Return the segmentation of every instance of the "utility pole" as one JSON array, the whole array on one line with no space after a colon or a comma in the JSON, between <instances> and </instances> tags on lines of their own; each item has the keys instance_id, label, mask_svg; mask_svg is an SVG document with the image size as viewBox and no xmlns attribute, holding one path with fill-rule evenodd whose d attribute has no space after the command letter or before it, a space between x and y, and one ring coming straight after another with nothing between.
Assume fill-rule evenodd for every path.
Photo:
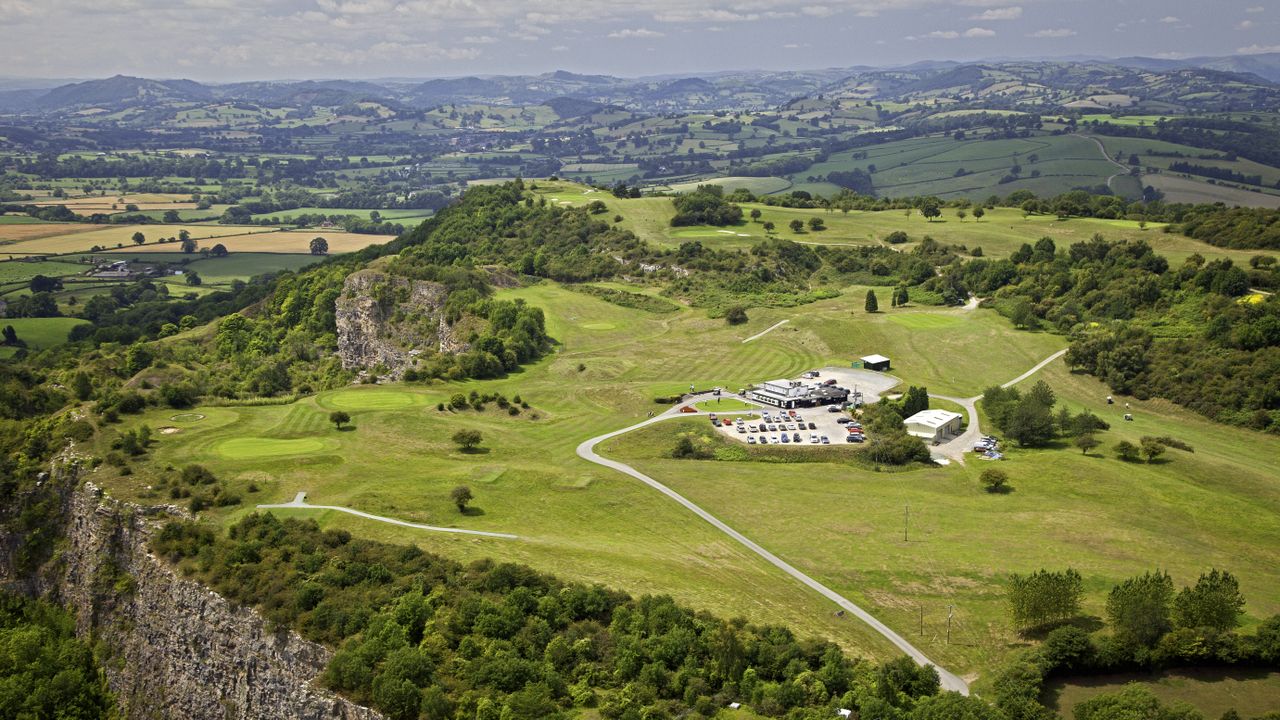
<instances>
[{"instance_id":1,"label":"utility pole","mask_svg":"<svg viewBox=\"0 0 1280 720\"><path fill-rule=\"evenodd\" d=\"M950 643L952 620L954 613L954 605L948 605L947 627L946 634L946 644L949 645Z\"/></svg>"},{"instance_id":2,"label":"utility pole","mask_svg":"<svg viewBox=\"0 0 1280 720\"><path fill-rule=\"evenodd\" d=\"M904 543L908 541L909 515L909 505L904 505Z\"/></svg>"}]
</instances>

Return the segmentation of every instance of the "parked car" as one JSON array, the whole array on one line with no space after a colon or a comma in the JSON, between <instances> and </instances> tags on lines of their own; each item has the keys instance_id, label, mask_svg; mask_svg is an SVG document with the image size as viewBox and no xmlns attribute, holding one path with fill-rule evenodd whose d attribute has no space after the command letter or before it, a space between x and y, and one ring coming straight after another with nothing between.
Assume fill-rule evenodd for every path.
<instances>
[{"instance_id":1,"label":"parked car","mask_svg":"<svg viewBox=\"0 0 1280 720\"><path fill-rule=\"evenodd\" d=\"M747 430L744 426L740 425L736 427L737 431L737 432L746 434Z\"/></svg>"},{"instance_id":2,"label":"parked car","mask_svg":"<svg viewBox=\"0 0 1280 720\"><path fill-rule=\"evenodd\" d=\"M759 427L755 424L749 424L748 426L748 430L753 433L757 432L758 428Z\"/></svg>"},{"instance_id":3,"label":"parked car","mask_svg":"<svg viewBox=\"0 0 1280 720\"><path fill-rule=\"evenodd\" d=\"M778 436L776 435L770 435L769 438L770 438L770 442L775 443L775 444L779 442Z\"/></svg>"},{"instance_id":4,"label":"parked car","mask_svg":"<svg viewBox=\"0 0 1280 720\"><path fill-rule=\"evenodd\" d=\"M792 434L792 441L796 443L798 443L802 442L800 434L796 432Z\"/></svg>"},{"instance_id":5,"label":"parked car","mask_svg":"<svg viewBox=\"0 0 1280 720\"><path fill-rule=\"evenodd\" d=\"M759 439L760 444L768 444L768 440L766 436L765 435L761 435L760 434Z\"/></svg>"},{"instance_id":6,"label":"parked car","mask_svg":"<svg viewBox=\"0 0 1280 720\"><path fill-rule=\"evenodd\" d=\"M756 440L754 436L749 435L747 439L747 443L750 444L756 444Z\"/></svg>"},{"instance_id":7,"label":"parked car","mask_svg":"<svg viewBox=\"0 0 1280 720\"><path fill-rule=\"evenodd\" d=\"M829 438L828 436L824 435L822 436L821 437L821 444L828 444L830 443Z\"/></svg>"},{"instance_id":8,"label":"parked car","mask_svg":"<svg viewBox=\"0 0 1280 720\"><path fill-rule=\"evenodd\" d=\"M811 434L810 437L809 441L810 443L815 444L819 443L819 440L817 435L815 434Z\"/></svg>"},{"instance_id":9,"label":"parked car","mask_svg":"<svg viewBox=\"0 0 1280 720\"><path fill-rule=\"evenodd\" d=\"M817 429L816 428L816 424L811 421L807 423L808 429L813 430Z\"/></svg>"},{"instance_id":10,"label":"parked car","mask_svg":"<svg viewBox=\"0 0 1280 720\"><path fill-rule=\"evenodd\" d=\"M790 442L789 436L787 434L783 433L781 436L781 442L785 444Z\"/></svg>"},{"instance_id":11,"label":"parked car","mask_svg":"<svg viewBox=\"0 0 1280 720\"><path fill-rule=\"evenodd\" d=\"M864 442L865 438L861 435L855 434L850 434L846 436L846 443L859 443Z\"/></svg>"},{"instance_id":12,"label":"parked car","mask_svg":"<svg viewBox=\"0 0 1280 720\"><path fill-rule=\"evenodd\" d=\"M833 386L837 384L837 380L833 378L827 380L822 383L822 385L827 386Z\"/></svg>"},{"instance_id":13,"label":"parked car","mask_svg":"<svg viewBox=\"0 0 1280 720\"><path fill-rule=\"evenodd\" d=\"M836 423L843 425L847 425L854 422L851 418L845 417L840 417L842 418L837 418Z\"/></svg>"},{"instance_id":14,"label":"parked car","mask_svg":"<svg viewBox=\"0 0 1280 720\"><path fill-rule=\"evenodd\" d=\"M837 405L831 405L827 407L827 412L832 413L837 413L841 411L841 408Z\"/></svg>"}]
</instances>

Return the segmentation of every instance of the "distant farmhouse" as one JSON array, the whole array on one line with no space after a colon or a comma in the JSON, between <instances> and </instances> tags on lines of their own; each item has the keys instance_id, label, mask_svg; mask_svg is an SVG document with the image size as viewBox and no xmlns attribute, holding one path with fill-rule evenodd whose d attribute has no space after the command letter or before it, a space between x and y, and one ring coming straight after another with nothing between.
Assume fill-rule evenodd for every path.
<instances>
[{"instance_id":1,"label":"distant farmhouse","mask_svg":"<svg viewBox=\"0 0 1280 720\"><path fill-rule=\"evenodd\" d=\"M874 354L860 358L862 365L864 369L882 372L890 370L890 359L882 355Z\"/></svg>"},{"instance_id":2,"label":"distant farmhouse","mask_svg":"<svg viewBox=\"0 0 1280 720\"><path fill-rule=\"evenodd\" d=\"M850 393L847 389L832 385L816 384L806 384L802 381L790 380L773 380L764 383L748 392L747 397L758 402L786 409L846 403Z\"/></svg>"}]
</instances>

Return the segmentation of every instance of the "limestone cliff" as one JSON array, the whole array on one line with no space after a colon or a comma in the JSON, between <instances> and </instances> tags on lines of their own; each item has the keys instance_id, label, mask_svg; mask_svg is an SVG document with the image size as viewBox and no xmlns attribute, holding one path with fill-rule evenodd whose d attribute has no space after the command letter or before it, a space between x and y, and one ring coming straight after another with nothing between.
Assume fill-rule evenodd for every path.
<instances>
[{"instance_id":1,"label":"limestone cliff","mask_svg":"<svg viewBox=\"0 0 1280 720\"><path fill-rule=\"evenodd\" d=\"M343 291L336 301L335 310L338 339L338 352L345 369L368 370L381 365L380 376L397 379L420 358L433 354L462 352L470 348L448 322L444 310L447 290L438 283L413 280L368 268L351 274L345 281Z\"/></svg>"},{"instance_id":2,"label":"limestone cliff","mask_svg":"<svg viewBox=\"0 0 1280 720\"><path fill-rule=\"evenodd\" d=\"M62 505L61 517L48 520L62 523L62 540L55 557L38 577L16 573L12 542L0 544L0 580L8 587L55 598L77 616L77 634L100 642L106 650L105 669L109 685L116 694L126 719L179 718L195 720L376 720L382 715L336 696L313 684L331 657L329 650L288 631L273 629L252 609L239 607L199 583L184 578L148 551L147 540L161 515L182 512L172 508L144 508L112 500L91 483L78 484L78 466L72 461L57 466L49 481Z\"/></svg>"}]
</instances>

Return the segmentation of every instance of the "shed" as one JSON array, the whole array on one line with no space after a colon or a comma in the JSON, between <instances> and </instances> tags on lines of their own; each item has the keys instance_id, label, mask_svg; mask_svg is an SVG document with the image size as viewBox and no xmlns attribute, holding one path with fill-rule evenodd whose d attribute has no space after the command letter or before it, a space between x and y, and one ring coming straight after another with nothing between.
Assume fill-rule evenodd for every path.
<instances>
[{"instance_id":1,"label":"shed","mask_svg":"<svg viewBox=\"0 0 1280 720\"><path fill-rule=\"evenodd\" d=\"M881 372L890 370L890 359L882 355L876 354L865 356L860 359L864 368L870 370L879 371Z\"/></svg>"},{"instance_id":2,"label":"shed","mask_svg":"<svg viewBox=\"0 0 1280 720\"><path fill-rule=\"evenodd\" d=\"M961 427L962 415L948 411L936 409L929 409L918 412L903 421L907 433L913 436L922 438L928 441L939 441L960 433Z\"/></svg>"}]
</instances>

